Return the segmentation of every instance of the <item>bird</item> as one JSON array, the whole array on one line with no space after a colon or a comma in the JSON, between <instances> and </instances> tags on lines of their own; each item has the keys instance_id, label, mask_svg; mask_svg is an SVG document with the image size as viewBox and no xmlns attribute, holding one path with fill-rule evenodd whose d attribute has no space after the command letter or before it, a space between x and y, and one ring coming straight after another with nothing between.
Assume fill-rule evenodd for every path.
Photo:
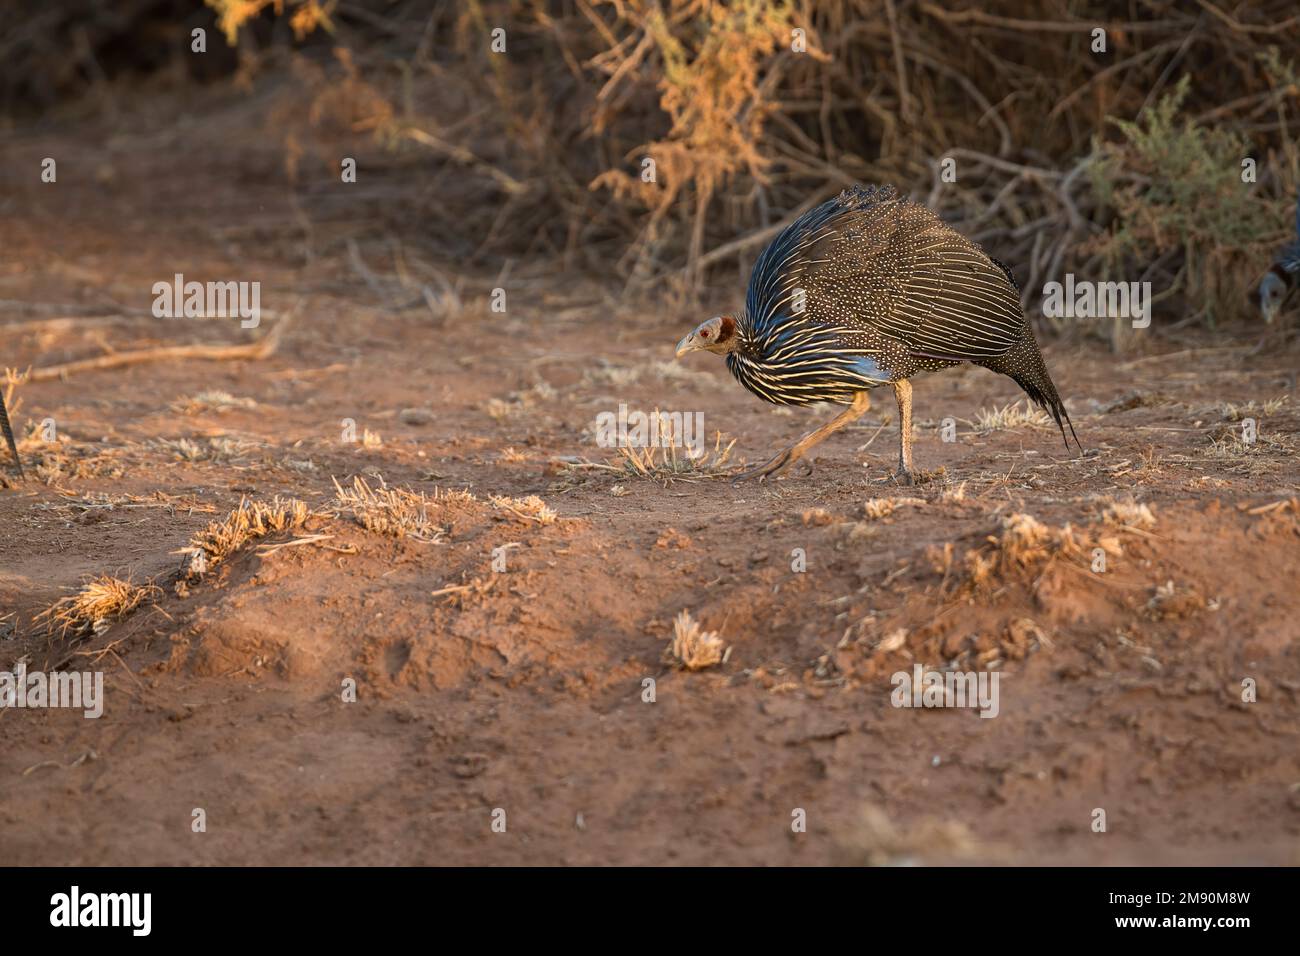
<instances>
[{"instance_id":1,"label":"bird","mask_svg":"<svg viewBox=\"0 0 1300 956\"><path fill-rule=\"evenodd\" d=\"M1295 223L1295 237L1280 250L1270 268L1258 284L1258 305L1265 322L1271 324L1284 307L1300 285L1300 196L1297 200Z\"/></svg>"},{"instance_id":2,"label":"bird","mask_svg":"<svg viewBox=\"0 0 1300 956\"><path fill-rule=\"evenodd\" d=\"M1082 449L1020 303L1018 286L1010 269L940 219L932 210L901 195L893 186L854 186L812 209L782 230L759 256L750 277L743 308L735 314L713 316L682 338L675 351L678 358L698 350L722 354L736 380L759 398L776 405L806 405L825 401L849 407L762 465L735 476L732 482L775 475L804 456L811 448L870 409L870 391L891 385L900 414L899 466L894 478L905 485L913 482L911 377L969 362L1008 376L1054 418L1068 449L1067 424L1077 446Z\"/></svg>"},{"instance_id":3,"label":"bird","mask_svg":"<svg viewBox=\"0 0 1300 956\"><path fill-rule=\"evenodd\" d=\"M3 389L0 389L0 430L4 436L14 460L14 464L20 477L24 476L23 471L10 421L4 400Z\"/></svg>"}]
</instances>

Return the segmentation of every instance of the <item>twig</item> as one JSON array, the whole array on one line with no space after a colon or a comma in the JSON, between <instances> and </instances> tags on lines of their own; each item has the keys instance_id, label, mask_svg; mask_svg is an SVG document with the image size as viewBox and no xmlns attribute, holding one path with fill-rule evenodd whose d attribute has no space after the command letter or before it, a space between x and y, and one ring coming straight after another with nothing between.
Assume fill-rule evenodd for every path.
<instances>
[{"instance_id":1,"label":"twig","mask_svg":"<svg viewBox=\"0 0 1300 956\"><path fill-rule=\"evenodd\" d=\"M495 180L503 189L512 194L521 194L528 190L527 186L506 173L486 162L466 148L446 142L422 130L416 129L406 129L403 135L410 140L415 141L447 156L460 164L480 170Z\"/></svg>"},{"instance_id":2,"label":"twig","mask_svg":"<svg viewBox=\"0 0 1300 956\"><path fill-rule=\"evenodd\" d=\"M923 2L919 6L921 10L939 19L952 23L974 23L1018 31L1035 32L1091 32L1098 24L1091 20L1073 22L1069 21L1036 21L1016 19L990 14L978 9L955 11L945 10L933 3ZM1184 21L1166 21L1130 22L1110 25L1114 28L1121 28L1129 33L1150 32L1181 29L1184 25Z\"/></svg>"},{"instance_id":3,"label":"twig","mask_svg":"<svg viewBox=\"0 0 1300 956\"><path fill-rule=\"evenodd\" d=\"M284 548L316 543L333 538L334 534L316 534L295 539L291 541L259 546L257 553L262 556L268 555Z\"/></svg>"},{"instance_id":4,"label":"twig","mask_svg":"<svg viewBox=\"0 0 1300 956\"><path fill-rule=\"evenodd\" d=\"M1284 21L1267 26L1250 25L1241 23L1206 0L1196 0L1201 7L1224 23L1232 30L1236 32L1274 34L1282 32L1300 22L1300 16L1294 16Z\"/></svg>"},{"instance_id":5,"label":"twig","mask_svg":"<svg viewBox=\"0 0 1300 956\"><path fill-rule=\"evenodd\" d=\"M27 776L39 769L47 768L68 769L73 769L88 761L97 760L99 755L95 750L90 749L72 762L65 764L48 760L30 766L21 772L21 776Z\"/></svg>"},{"instance_id":6,"label":"twig","mask_svg":"<svg viewBox=\"0 0 1300 956\"><path fill-rule=\"evenodd\" d=\"M118 352L58 365L32 369L27 380L37 382L62 379L79 372L111 369L156 361L195 359L215 361L228 360L262 360L274 353L290 318L285 318L271 332L256 342L235 346L193 345L171 346Z\"/></svg>"}]
</instances>

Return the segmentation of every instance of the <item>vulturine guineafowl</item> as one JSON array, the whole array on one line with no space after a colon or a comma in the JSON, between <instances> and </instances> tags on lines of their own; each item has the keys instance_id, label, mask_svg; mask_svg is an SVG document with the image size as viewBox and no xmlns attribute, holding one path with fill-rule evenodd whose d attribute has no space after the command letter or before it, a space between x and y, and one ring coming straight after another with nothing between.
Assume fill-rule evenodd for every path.
<instances>
[{"instance_id":1,"label":"vulturine guineafowl","mask_svg":"<svg viewBox=\"0 0 1300 956\"><path fill-rule=\"evenodd\" d=\"M15 466L19 475L23 475L21 463L6 406L4 401L3 388L0 388L0 430L3 434L9 449L13 456Z\"/></svg>"},{"instance_id":2,"label":"vulturine guineafowl","mask_svg":"<svg viewBox=\"0 0 1300 956\"><path fill-rule=\"evenodd\" d=\"M1298 196L1295 221L1295 235L1279 252L1269 270L1262 279L1258 288L1259 308L1266 322L1271 324L1287 303L1300 285L1300 198Z\"/></svg>"},{"instance_id":3,"label":"vulturine guineafowl","mask_svg":"<svg viewBox=\"0 0 1300 956\"><path fill-rule=\"evenodd\" d=\"M763 465L737 476L737 480L776 473L801 458L809 449L868 410L870 389L892 385L900 414L899 479L911 482L911 376L969 361L1013 378L1036 404L1050 412L1064 436L1069 419L1020 304L1017 286L1008 268L940 220L930 209L899 196L892 187L858 187L816 207L782 231L760 256L751 275L743 311L712 318L687 335L677 346L677 357L698 349L723 354L733 375L750 391L772 404L801 405L827 401L850 407Z\"/></svg>"}]
</instances>

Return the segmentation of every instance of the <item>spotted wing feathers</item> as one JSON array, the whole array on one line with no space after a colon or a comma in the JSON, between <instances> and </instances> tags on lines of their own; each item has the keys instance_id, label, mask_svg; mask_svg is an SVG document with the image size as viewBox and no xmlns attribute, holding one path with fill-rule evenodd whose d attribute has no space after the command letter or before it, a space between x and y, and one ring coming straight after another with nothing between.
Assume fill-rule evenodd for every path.
<instances>
[{"instance_id":1,"label":"spotted wing feathers","mask_svg":"<svg viewBox=\"0 0 1300 956\"><path fill-rule=\"evenodd\" d=\"M856 188L814 209L783 232L758 261L752 278L747 305L758 335L773 334L790 322L811 322L840 331L851 344L855 332L889 335L917 354L972 360L1004 354L1025 334L1026 324L1010 271L945 224L928 209L899 196L892 188ZM800 294L805 302L803 314L790 314L791 305Z\"/></svg>"}]
</instances>

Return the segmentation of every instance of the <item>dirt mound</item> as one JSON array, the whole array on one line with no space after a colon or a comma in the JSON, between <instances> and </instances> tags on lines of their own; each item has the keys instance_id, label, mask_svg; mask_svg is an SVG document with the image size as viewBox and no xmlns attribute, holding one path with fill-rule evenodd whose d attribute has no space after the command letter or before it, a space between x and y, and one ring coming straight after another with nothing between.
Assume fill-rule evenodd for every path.
<instances>
[{"instance_id":1,"label":"dirt mound","mask_svg":"<svg viewBox=\"0 0 1300 956\"><path fill-rule=\"evenodd\" d=\"M588 577L591 551L608 553L610 547L580 519L557 520L539 500L435 490L430 496L384 488L385 500L373 494L354 508L338 499L294 531L256 539L208 575L191 575L181 583L188 625L175 637L168 668L199 676L270 675L335 693L342 678L354 678L363 692L389 693L395 688L443 690L486 679L512 686L536 682L573 688L601 687L649 667L660 647L639 635L629 602L614 579L605 594ZM638 668L634 661L643 653L647 663Z\"/></svg>"},{"instance_id":2,"label":"dirt mound","mask_svg":"<svg viewBox=\"0 0 1300 956\"><path fill-rule=\"evenodd\" d=\"M1270 672L1283 689L1299 674L1296 643L1300 597L1277 592L1276 569L1294 565L1300 556L1300 513L1292 501L1264 510L1228 509L1214 501L1202 508L1182 506L1157 510L1110 504L1095 509L1092 521L1052 528L1023 512L998 517L994 530L965 545L950 542L915 556L884 595L877 589L864 616L846 634L833 658L835 670L865 678L892 672L913 658L960 669L1002 667L1042 651L1062 673L1136 668L1150 675L1209 670L1225 694L1235 695L1247 673ZM1230 586L1225 567L1245 576L1249 587Z\"/></svg>"}]
</instances>

